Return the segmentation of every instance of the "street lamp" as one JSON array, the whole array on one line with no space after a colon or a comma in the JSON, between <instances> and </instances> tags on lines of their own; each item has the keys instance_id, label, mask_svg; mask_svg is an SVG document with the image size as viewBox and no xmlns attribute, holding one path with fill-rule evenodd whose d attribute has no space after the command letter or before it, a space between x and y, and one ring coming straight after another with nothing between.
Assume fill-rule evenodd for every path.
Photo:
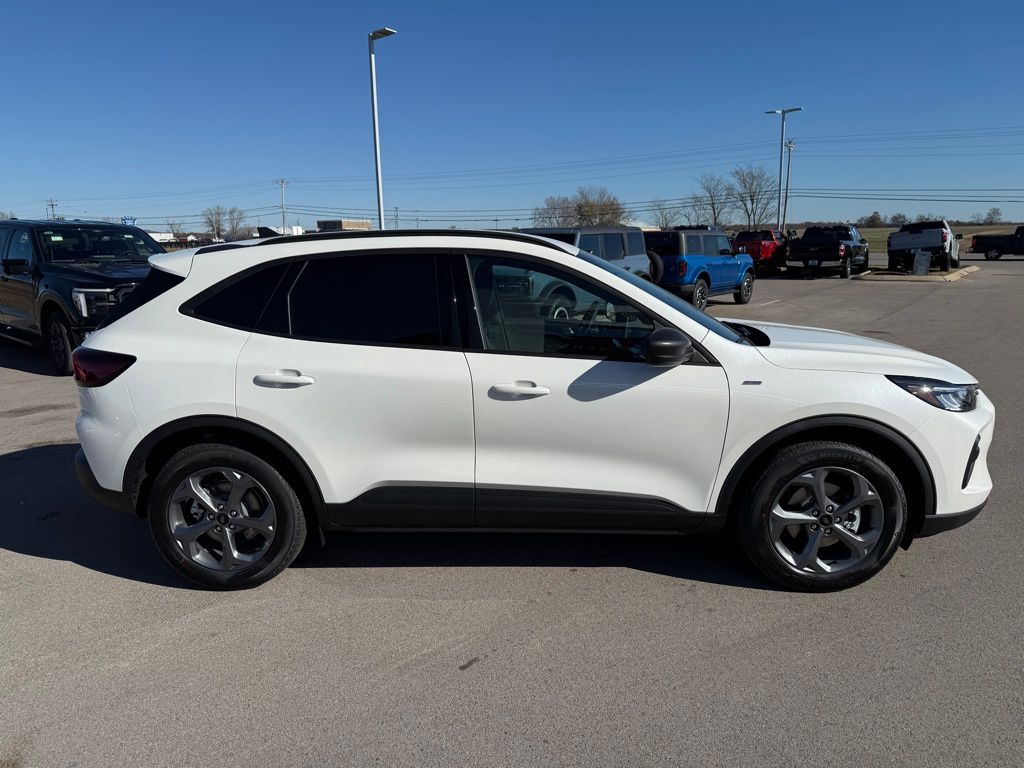
<instances>
[{"instance_id":1,"label":"street lamp","mask_svg":"<svg viewBox=\"0 0 1024 768\"><path fill-rule=\"evenodd\" d=\"M388 27L384 27L373 31L368 34L368 43L373 131L377 192L378 222L379 229L384 230L384 208L382 186L378 116L374 44L376 40L395 35L397 31Z\"/></svg>"},{"instance_id":2,"label":"street lamp","mask_svg":"<svg viewBox=\"0 0 1024 768\"><path fill-rule=\"evenodd\" d=\"M788 213L788 200L790 192L790 186L792 159L793 150L796 145L791 139L786 142L785 147L787 151L787 160L785 186L785 193L780 230L784 236Z\"/></svg>"},{"instance_id":3,"label":"street lamp","mask_svg":"<svg viewBox=\"0 0 1024 768\"><path fill-rule=\"evenodd\" d=\"M785 131L786 115L792 112L802 111L804 107L798 107L794 108L785 108L765 111L765 114L776 114L781 115L781 129L778 182L779 184L778 196L777 217L776 221L781 230L782 223L783 185L783 162L785 139Z\"/></svg>"}]
</instances>

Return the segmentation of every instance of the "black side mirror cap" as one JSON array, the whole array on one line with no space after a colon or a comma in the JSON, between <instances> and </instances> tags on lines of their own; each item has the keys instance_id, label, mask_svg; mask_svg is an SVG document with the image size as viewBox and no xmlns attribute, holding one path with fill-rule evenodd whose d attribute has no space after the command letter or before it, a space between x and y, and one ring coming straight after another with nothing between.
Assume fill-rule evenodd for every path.
<instances>
[{"instance_id":1,"label":"black side mirror cap","mask_svg":"<svg viewBox=\"0 0 1024 768\"><path fill-rule=\"evenodd\" d=\"M962 233L958 233L954 235L954 236L956 240L961 240L963 237Z\"/></svg>"},{"instance_id":2,"label":"black side mirror cap","mask_svg":"<svg viewBox=\"0 0 1024 768\"><path fill-rule=\"evenodd\" d=\"M649 335L646 342L647 351L646 362L650 365L658 367L674 367L690 361L694 357L695 351L691 340L686 334L674 328L658 328Z\"/></svg>"}]
</instances>

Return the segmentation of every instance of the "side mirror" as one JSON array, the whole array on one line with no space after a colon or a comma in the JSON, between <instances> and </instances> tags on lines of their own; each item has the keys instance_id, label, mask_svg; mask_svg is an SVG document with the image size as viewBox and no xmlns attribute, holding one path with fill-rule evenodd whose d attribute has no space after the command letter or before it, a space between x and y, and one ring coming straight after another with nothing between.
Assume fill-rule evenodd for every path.
<instances>
[{"instance_id":1,"label":"side mirror","mask_svg":"<svg viewBox=\"0 0 1024 768\"><path fill-rule=\"evenodd\" d=\"M646 362L650 365L657 367L674 367L690 361L694 355L694 349L690 338L682 332L674 328L658 328L647 337L647 347Z\"/></svg>"},{"instance_id":2,"label":"side mirror","mask_svg":"<svg viewBox=\"0 0 1024 768\"><path fill-rule=\"evenodd\" d=\"M10 275L21 274L29 273L29 263L27 259L4 259L0 264L4 272Z\"/></svg>"},{"instance_id":3,"label":"side mirror","mask_svg":"<svg viewBox=\"0 0 1024 768\"><path fill-rule=\"evenodd\" d=\"M859 242L859 244L864 245L868 244L868 242L866 239L862 238L861 238Z\"/></svg>"},{"instance_id":4,"label":"side mirror","mask_svg":"<svg viewBox=\"0 0 1024 768\"><path fill-rule=\"evenodd\" d=\"M747 253L747 247L745 246L739 246L737 250L738 255L739 254L743 254Z\"/></svg>"},{"instance_id":5,"label":"side mirror","mask_svg":"<svg viewBox=\"0 0 1024 768\"><path fill-rule=\"evenodd\" d=\"M963 237L962 233L958 233L954 235L954 236L956 240L961 240Z\"/></svg>"}]
</instances>

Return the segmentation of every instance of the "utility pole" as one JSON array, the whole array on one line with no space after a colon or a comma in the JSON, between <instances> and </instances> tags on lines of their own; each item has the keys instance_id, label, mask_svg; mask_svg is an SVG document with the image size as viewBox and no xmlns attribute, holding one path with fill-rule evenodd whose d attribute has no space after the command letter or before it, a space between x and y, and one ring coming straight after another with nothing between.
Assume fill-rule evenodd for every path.
<instances>
[{"instance_id":1,"label":"utility pole","mask_svg":"<svg viewBox=\"0 0 1024 768\"><path fill-rule=\"evenodd\" d=\"M784 237L788 211L788 201L790 189L791 170L792 160L792 153L796 143L790 139L785 145L787 152L787 160L785 186L785 193L781 219L780 231Z\"/></svg>"},{"instance_id":2,"label":"utility pole","mask_svg":"<svg viewBox=\"0 0 1024 768\"><path fill-rule=\"evenodd\" d=\"M393 217L394 225L394 229L399 229L399 209L396 205L393 210L394 210L394 219Z\"/></svg>"},{"instance_id":3,"label":"utility pole","mask_svg":"<svg viewBox=\"0 0 1024 768\"><path fill-rule=\"evenodd\" d=\"M377 193L378 225L379 229L384 230L384 208L382 184L377 96L376 80L375 49L374 44L376 40L382 39L396 34L396 30L386 27L369 32L368 39L372 122Z\"/></svg>"},{"instance_id":4,"label":"utility pole","mask_svg":"<svg viewBox=\"0 0 1024 768\"><path fill-rule=\"evenodd\" d=\"M47 202L47 206L49 210L48 218L52 219L56 218L55 213L55 209L58 202L51 197Z\"/></svg>"},{"instance_id":5,"label":"utility pole","mask_svg":"<svg viewBox=\"0 0 1024 768\"><path fill-rule=\"evenodd\" d=\"M285 179L281 178L274 181L280 186L280 203L282 235L286 234L286 215L285 194L284 190L288 183Z\"/></svg>"},{"instance_id":6,"label":"utility pole","mask_svg":"<svg viewBox=\"0 0 1024 768\"><path fill-rule=\"evenodd\" d=\"M797 107L793 108L784 108L766 111L765 114L771 115L776 114L781 115L781 126L779 156L778 190L777 207L777 217L776 222L781 230L782 225L783 189L783 169L786 117L789 113L794 112L802 111L804 107Z\"/></svg>"},{"instance_id":7,"label":"utility pole","mask_svg":"<svg viewBox=\"0 0 1024 768\"><path fill-rule=\"evenodd\" d=\"M416 229L419 229L420 227L420 217L417 216L416 219Z\"/></svg>"},{"instance_id":8,"label":"utility pole","mask_svg":"<svg viewBox=\"0 0 1024 768\"><path fill-rule=\"evenodd\" d=\"M494 222L494 229L496 230L498 229L499 219L500 218L495 217Z\"/></svg>"}]
</instances>

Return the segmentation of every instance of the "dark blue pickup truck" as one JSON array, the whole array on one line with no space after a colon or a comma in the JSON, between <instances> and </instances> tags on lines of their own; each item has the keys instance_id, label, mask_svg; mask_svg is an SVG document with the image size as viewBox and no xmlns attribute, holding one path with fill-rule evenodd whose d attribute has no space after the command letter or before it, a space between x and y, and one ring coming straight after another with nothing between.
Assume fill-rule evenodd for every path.
<instances>
[{"instance_id":1,"label":"dark blue pickup truck","mask_svg":"<svg viewBox=\"0 0 1024 768\"><path fill-rule=\"evenodd\" d=\"M661 261L659 285L688 299L699 309L704 310L711 295L732 293L736 303L745 304L751 300L755 277L752 257L745 253L735 253L729 239L719 226L679 227L670 231L645 231L644 237L648 255L652 262Z\"/></svg>"}]
</instances>

